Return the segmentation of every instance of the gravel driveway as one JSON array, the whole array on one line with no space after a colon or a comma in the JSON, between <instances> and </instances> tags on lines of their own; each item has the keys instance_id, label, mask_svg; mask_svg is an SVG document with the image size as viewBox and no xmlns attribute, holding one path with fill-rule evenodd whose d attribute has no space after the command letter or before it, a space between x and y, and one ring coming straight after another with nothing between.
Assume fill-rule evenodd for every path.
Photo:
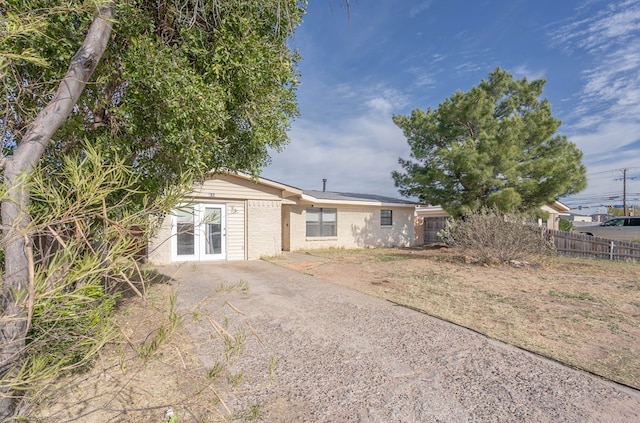
<instances>
[{"instance_id":1,"label":"gravel driveway","mask_svg":"<svg viewBox=\"0 0 640 423\"><path fill-rule=\"evenodd\" d=\"M617 422L640 422L640 393L487 338L477 333L400 306L263 261L165 266L162 271L174 278L178 293L178 307L184 313L186 326L195 341L203 365L209 369L225 355L221 342L211 339L211 325L198 315L211 315L232 333L242 330L246 335L241 356L231 369L243 378L235 391L223 396L225 404L232 410L243 410L256 405L264 422ZM248 290L219 290L222 285L228 287L241 282L248 284ZM226 302L245 314L236 313Z\"/></svg>"}]
</instances>

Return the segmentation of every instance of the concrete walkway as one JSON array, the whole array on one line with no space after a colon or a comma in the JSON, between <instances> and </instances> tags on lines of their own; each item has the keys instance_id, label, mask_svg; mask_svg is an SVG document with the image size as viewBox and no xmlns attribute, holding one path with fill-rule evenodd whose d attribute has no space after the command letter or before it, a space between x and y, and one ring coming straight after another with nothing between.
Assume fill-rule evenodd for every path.
<instances>
[{"instance_id":1,"label":"concrete walkway","mask_svg":"<svg viewBox=\"0 0 640 423\"><path fill-rule=\"evenodd\" d=\"M197 345L202 364L210 369L230 356L232 381L237 382L237 389L225 396L225 405L236 411L256 406L264 422L640 422L640 393L492 340L473 332L408 309L267 262L251 261L169 266L159 269L174 279L178 294L178 308L184 313L186 326ZM231 348L212 336L213 320L242 342L243 350L236 362Z\"/></svg>"}]
</instances>

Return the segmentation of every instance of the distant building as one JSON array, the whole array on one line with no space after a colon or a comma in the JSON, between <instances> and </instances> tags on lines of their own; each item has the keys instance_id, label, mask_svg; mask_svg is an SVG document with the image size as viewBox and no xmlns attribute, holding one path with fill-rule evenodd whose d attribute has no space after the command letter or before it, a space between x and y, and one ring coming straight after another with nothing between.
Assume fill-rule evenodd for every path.
<instances>
[{"instance_id":1,"label":"distant building","mask_svg":"<svg viewBox=\"0 0 640 423\"><path fill-rule=\"evenodd\" d=\"M594 221L593 220L592 216L584 215L573 213L568 213L562 217L565 218L573 223L573 224L577 226L586 224L590 224Z\"/></svg>"}]
</instances>

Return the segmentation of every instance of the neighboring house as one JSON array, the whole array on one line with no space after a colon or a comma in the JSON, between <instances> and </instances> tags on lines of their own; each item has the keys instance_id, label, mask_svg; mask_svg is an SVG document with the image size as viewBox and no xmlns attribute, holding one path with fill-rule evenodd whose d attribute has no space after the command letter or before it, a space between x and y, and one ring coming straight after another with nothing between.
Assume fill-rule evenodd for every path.
<instances>
[{"instance_id":1,"label":"neighboring house","mask_svg":"<svg viewBox=\"0 0 640 423\"><path fill-rule=\"evenodd\" d=\"M415 245L414 214L416 203L381 196L304 190L262 178L254 180L248 174L212 174L185 199L185 203L165 219L158 234L149 244L148 257L151 262L158 264L173 262L220 260L244 260L276 255L284 251L325 248L404 247Z\"/></svg>"},{"instance_id":2,"label":"neighboring house","mask_svg":"<svg viewBox=\"0 0 640 423\"><path fill-rule=\"evenodd\" d=\"M416 245L432 243L441 241L440 237L436 234L445 226L446 219L450 216L443 210L441 206L416 207L416 217L415 221L416 235ZM560 217L571 209L559 201L555 201L551 204L540 207L549 215L546 220L539 219L537 224L548 229L558 230Z\"/></svg>"},{"instance_id":3,"label":"neighboring house","mask_svg":"<svg viewBox=\"0 0 640 423\"><path fill-rule=\"evenodd\" d=\"M566 213L569 212L570 208L561 202L557 200L550 204L542 206L541 209L548 214L548 218L545 220L539 219L538 222L539 225L547 228L553 230L559 230L559 221L561 216L565 216Z\"/></svg>"},{"instance_id":4,"label":"neighboring house","mask_svg":"<svg viewBox=\"0 0 640 423\"><path fill-rule=\"evenodd\" d=\"M574 213L570 213L566 216L562 215L574 224L572 225L575 226L580 226L591 225L593 224L593 220L592 216L584 215Z\"/></svg>"}]
</instances>

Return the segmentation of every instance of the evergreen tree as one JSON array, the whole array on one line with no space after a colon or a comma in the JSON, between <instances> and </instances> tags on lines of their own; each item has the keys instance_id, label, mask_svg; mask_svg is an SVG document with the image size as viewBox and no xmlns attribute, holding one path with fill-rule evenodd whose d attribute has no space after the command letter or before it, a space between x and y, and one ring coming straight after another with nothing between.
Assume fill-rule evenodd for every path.
<instances>
[{"instance_id":1,"label":"evergreen tree","mask_svg":"<svg viewBox=\"0 0 640 423\"><path fill-rule=\"evenodd\" d=\"M540 100L545 80L514 80L511 74L498 68L489 74L489 78L467 92L456 92L436 109L414 110L410 116L397 115L392 118L403 131L411 148L411 159L399 159L405 172L393 172L393 178L402 195L417 197L425 203L442 206L450 215L457 216L484 206L496 207L504 211L531 211L561 196L577 193L586 187L586 170L583 164L581 151L564 136L556 134L561 122L551 114L551 106L546 99Z\"/></svg>"}]
</instances>

